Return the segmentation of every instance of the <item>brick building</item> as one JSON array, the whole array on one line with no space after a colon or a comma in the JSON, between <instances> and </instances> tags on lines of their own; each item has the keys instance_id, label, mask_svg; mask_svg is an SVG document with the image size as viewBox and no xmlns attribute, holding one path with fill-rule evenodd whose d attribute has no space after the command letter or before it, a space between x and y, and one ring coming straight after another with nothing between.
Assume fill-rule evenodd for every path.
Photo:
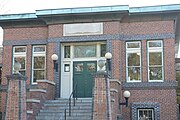
<instances>
[{"instance_id":1,"label":"brick building","mask_svg":"<svg viewBox=\"0 0 180 120\"><path fill-rule=\"evenodd\" d=\"M175 56L178 57L179 35L179 22L180 5L165 5L163 6L157 6L132 8L128 6L109 6L85 8L58 9L44 10L38 10L34 13L21 14L3 15L0 16L0 24L4 31L2 71L2 78L0 92L0 111L4 114L6 99L7 82L6 75L13 74L13 66L16 61L21 63L20 73L28 77L26 82L27 86L27 113L28 119L34 119L46 100L52 100L56 98L68 98L73 90L73 86L78 85L78 98L89 98L93 97L92 91L93 87L93 77L91 74L99 70L97 63L100 59L105 60L104 56L107 51L112 53L112 62L110 90L117 94L111 97L111 115L113 120L122 118L125 120L139 120L143 117L149 118L149 120L177 120L178 110L176 99L176 86L177 88L175 65ZM131 94L128 107L120 106L118 104L123 101L122 91L129 90ZM54 70L53 62L51 57L54 53L58 55L57 65L58 71Z\"/></svg>"}]
</instances>

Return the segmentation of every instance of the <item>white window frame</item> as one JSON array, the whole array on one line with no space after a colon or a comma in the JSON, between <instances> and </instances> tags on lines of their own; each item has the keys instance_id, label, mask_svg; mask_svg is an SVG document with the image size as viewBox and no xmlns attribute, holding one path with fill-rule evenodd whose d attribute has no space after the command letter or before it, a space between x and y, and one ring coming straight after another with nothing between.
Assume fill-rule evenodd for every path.
<instances>
[{"instance_id":1,"label":"white window frame","mask_svg":"<svg viewBox=\"0 0 180 120\"><path fill-rule=\"evenodd\" d=\"M163 50L163 41L161 40L150 40L148 41L147 42L147 56L148 60L147 58L148 62L148 82L163 82L164 80L164 66L163 53L164 55ZM162 69L162 79L160 80L150 80L150 76L149 73L150 69L149 60L149 53L154 53L152 52L156 53L157 52L161 52L162 56L162 65L156 65L156 67L161 67ZM161 47L149 47L149 43L152 42L161 42Z\"/></svg>"},{"instance_id":2,"label":"white window frame","mask_svg":"<svg viewBox=\"0 0 180 120\"><path fill-rule=\"evenodd\" d=\"M25 46L14 46L13 49L13 55L12 68L12 73L14 73L14 63L15 65L14 60L16 57L24 57L25 59L25 67L23 70L21 67L19 71L24 71L26 75L26 59L27 47ZM15 52L16 47L17 48L25 48L25 52Z\"/></svg>"},{"instance_id":3,"label":"white window frame","mask_svg":"<svg viewBox=\"0 0 180 120\"><path fill-rule=\"evenodd\" d=\"M141 63L141 42L139 41L135 41L131 42L126 42L126 81L129 82L141 82L142 80L142 75L141 70L142 72ZM128 65L128 53L140 53L140 66L133 66L136 67L140 67L140 80L131 80L129 79L128 70L129 66ZM129 43L139 43L139 48L128 48L127 45Z\"/></svg>"},{"instance_id":4,"label":"white window frame","mask_svg":"<svg viewBox=\"0 0 180 120\"><path fill-rule=\"evenodd\" d=\"M142 108L138 109L138 120L141 120L139 114L140 110L145 111L152 111L152 120L154 120L154 109L148 108L150 109L146 108L148 109L142 109L144 108L140 109ZM143 118L143 120L144 120L144 119Z\"/></svg>"},{"instance_id":5,"label":"white window frame","mask_svg":"<svg viewBox=\"0 0 180 120\"><path fill-rule=\"evenodd\" d=\"M34 57L40 56L44 56L45 58L45 65L44 69L37 69L40 70L44 70L45 72L45 79L46 77L46 45L34 45L32 51L33 49L32 54L32 75L31 80L32 84L37 84L37 82L34 82L33 78L34 80ZM45 51L39 52L34 52L34 48L36 47L45 47ZM39 80L38 78L37 80Z\"/></svg>"}]
</instances>

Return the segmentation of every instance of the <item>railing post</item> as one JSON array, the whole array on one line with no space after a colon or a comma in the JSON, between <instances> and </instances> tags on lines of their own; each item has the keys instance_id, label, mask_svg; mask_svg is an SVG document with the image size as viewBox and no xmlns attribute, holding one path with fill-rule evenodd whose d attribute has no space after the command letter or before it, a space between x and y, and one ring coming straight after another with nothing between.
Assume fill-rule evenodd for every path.
<instances>
[{"instance_id":1,"label":"railing post","mask_svg":"<svg viewBox=\"0 0 180 120\"><path fill-rule=\"evenodd\" d=\"M69 116L71 116L71 96L69 99Z\"/></svg>"},{"instance_id":2,"label":"railing post","mask_svg":"<svg viewBox=\"0 0 180 120\"><path fill-rule=\"evenodd\" d=\"M65 119L66 120L66 108L65 110L65 114L64 112L65 116L64 115Z\"/></svg>"},{"instance_id":3,"label":"railing post","mask_svg":"<svg viewBox=\"0 0 180 120\"><path fill-rule=\"evenodd\" d=\"M75 107L75 94L74 96L75 91L73 91L73 104Z\"/></svg>"},{"instance_id":4,"label":"railing post","mask_svg":"<svg viewBox=\"0 0 180 120\"><path fill-rule=\"evenodd\" d=\"M77 99L77 83L75 87L76 95L75 94L76 97L76 101Z\"/></svg>"}]
</instances>

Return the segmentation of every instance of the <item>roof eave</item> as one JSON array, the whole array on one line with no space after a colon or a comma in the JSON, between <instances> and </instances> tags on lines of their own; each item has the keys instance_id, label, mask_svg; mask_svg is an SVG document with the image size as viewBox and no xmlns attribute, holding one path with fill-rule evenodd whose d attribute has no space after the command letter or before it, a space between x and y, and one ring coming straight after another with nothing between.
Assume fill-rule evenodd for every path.
<instances>
[{"instance_id":1,"label":"roof eave","mask_svg":"<svg viewBox=\"0 0 180 120\"><path fill-rule=\"evenodd\" d=\"M172 5L164 5L152 6L138 7L133 7L129 9L129 13L132 14L150 14L163 13L178 12L180 12L180 4L174 4Z\"/></svg>"},{"instance_id":2,"label":"roof eave","mask_svg":"<svg viewBox=\"0 0 180 120\"><path fill-rule=\"evenodd\" d=\"M73 8L57 9L41 10L36 10L36 15L39 16L48 16L59 15L63 16L64 15L79 14L90 14L99 13L114 12L128 12L129 10L129 6L127 5L118 5L120 6L116 5L118 6L107 6L93 7L89 7L77 8Z\"/></svg>"}]
</instances>

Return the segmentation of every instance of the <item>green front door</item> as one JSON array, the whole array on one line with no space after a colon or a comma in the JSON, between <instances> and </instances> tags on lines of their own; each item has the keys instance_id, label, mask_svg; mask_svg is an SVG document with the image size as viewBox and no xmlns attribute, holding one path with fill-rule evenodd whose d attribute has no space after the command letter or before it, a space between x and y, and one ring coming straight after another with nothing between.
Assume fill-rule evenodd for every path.
<instances>
[{"instance_id":1,"label":"green front door","mask_svg":"<svg viewBox=\"0 0 180 120\"><path fill-rule=\"evenodd\" d=\"M73 88L77 83L77 97L81 98L92 97L92 93L93 81L93 73L96 73L97 69L97 62L95 61L77 61L79 62L74 62L73 65Z\"/></svg>"}]
</instances>

